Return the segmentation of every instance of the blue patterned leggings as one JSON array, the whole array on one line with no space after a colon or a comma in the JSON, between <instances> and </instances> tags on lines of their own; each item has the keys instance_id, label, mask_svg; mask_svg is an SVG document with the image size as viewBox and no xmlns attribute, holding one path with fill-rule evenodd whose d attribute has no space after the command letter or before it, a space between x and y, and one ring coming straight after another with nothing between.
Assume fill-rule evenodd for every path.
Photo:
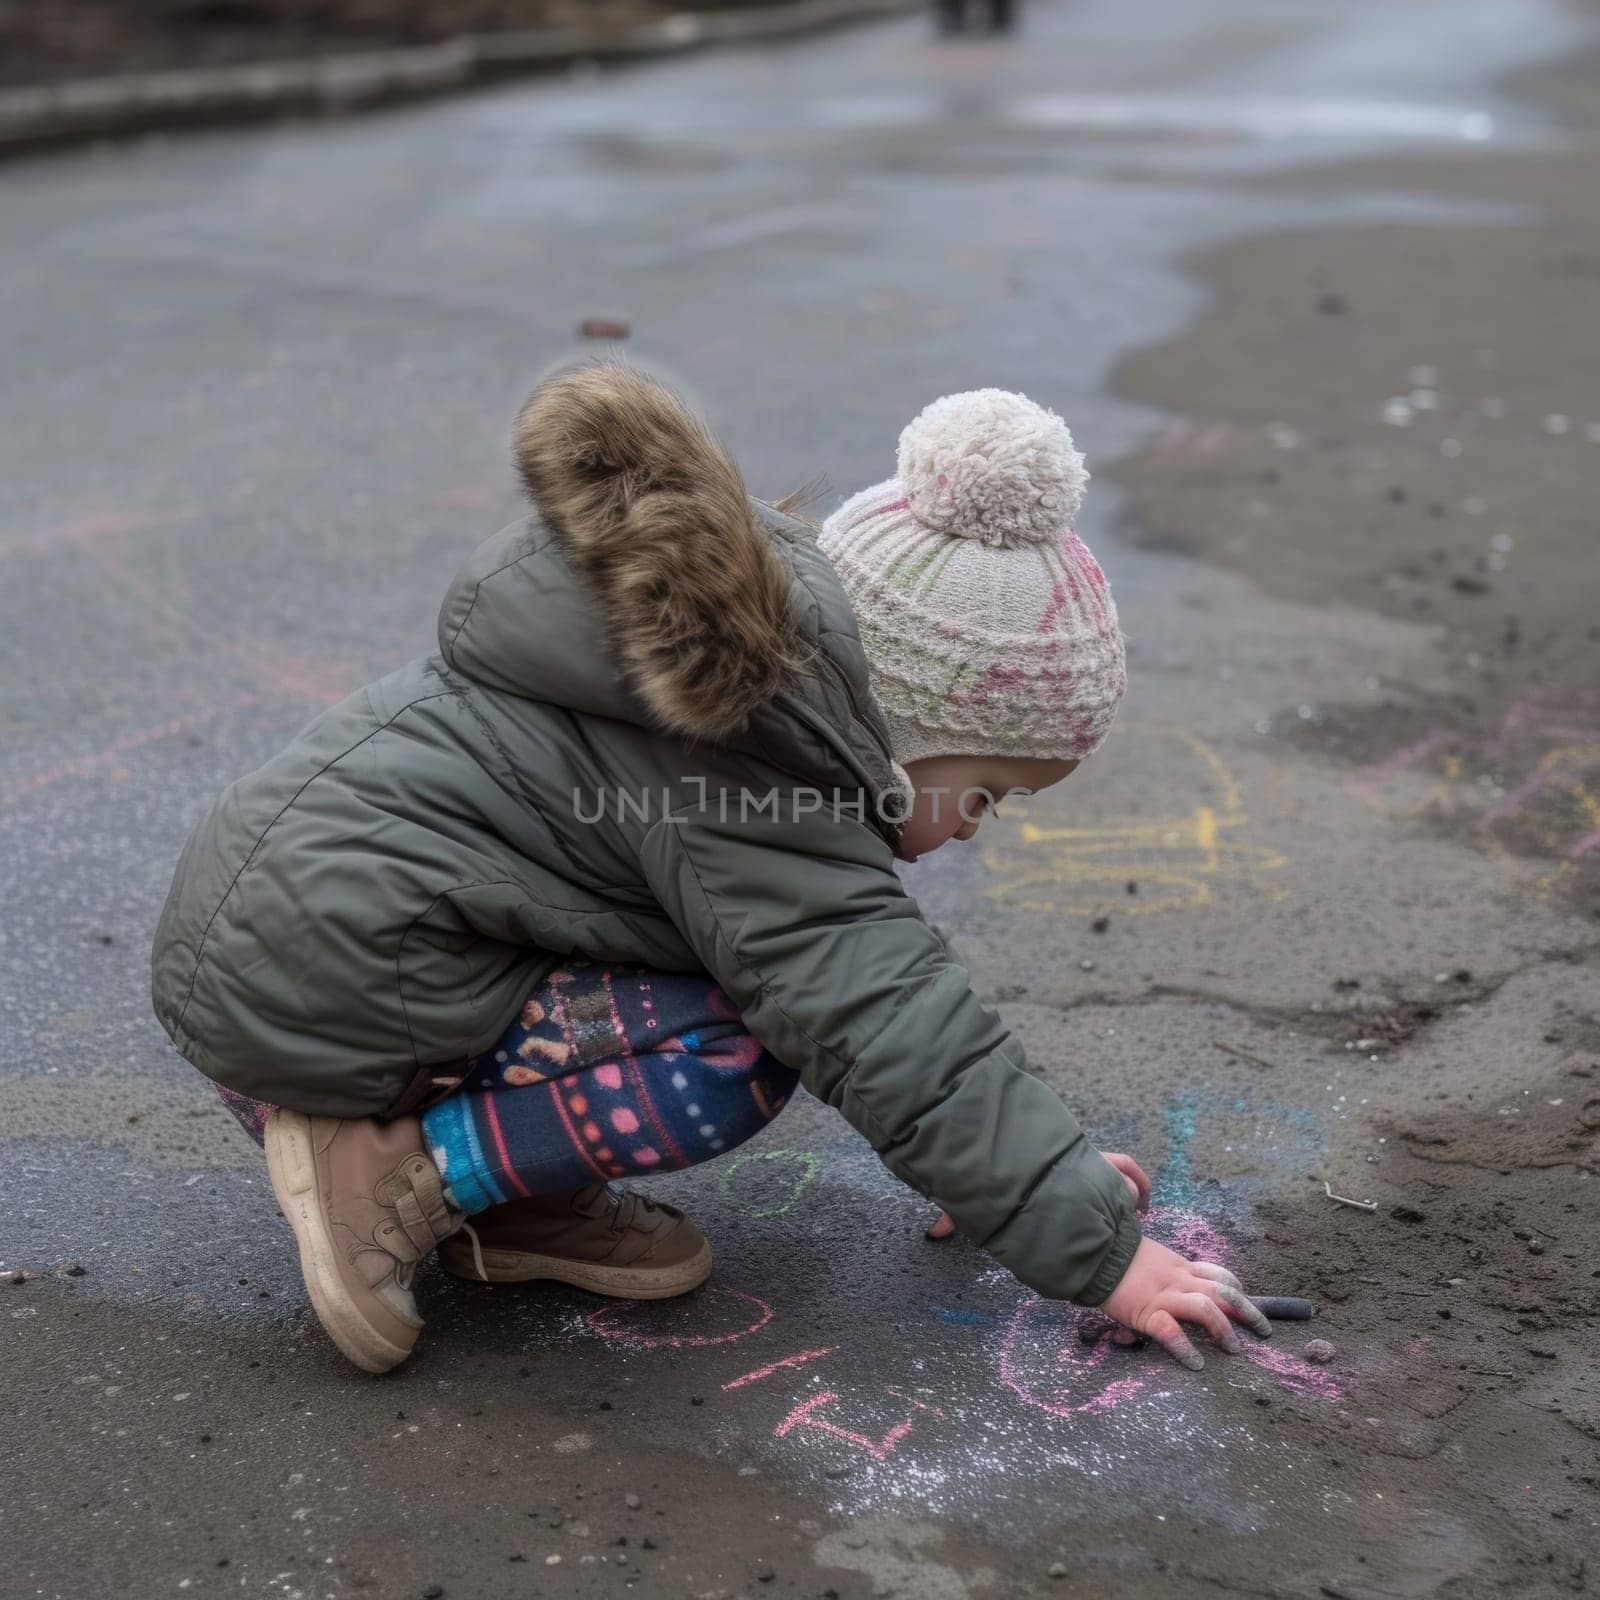
<instances>
[{"instance_id":1,"label":"blue patterned leggings","mask_svg":"<svg viewBox=\"0 0 1600 1600\"><path fill-rule=\"evenodd\" d=\"M454 1204L472 1213L517 1197L573 1190L595 1182L697 1165L750 1138L784 1107L798 1079L750 1035L731 999L708 977L574 959L549 975L493 1048L467 1064L459 1089L422 1114L423 1133ZM225 1090L223 1096L248 1131L258 1138L270 1107Z\"/></svg>"}]
</instances>

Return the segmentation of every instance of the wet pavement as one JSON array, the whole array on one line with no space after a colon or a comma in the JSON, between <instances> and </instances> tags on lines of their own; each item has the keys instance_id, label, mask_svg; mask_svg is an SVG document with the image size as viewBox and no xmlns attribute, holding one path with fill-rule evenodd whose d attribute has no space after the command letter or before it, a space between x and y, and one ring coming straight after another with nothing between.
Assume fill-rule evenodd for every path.
<instances>
[{"instance_id":1,"label":"wet pavement","mask_svg":"<svg viewBox=\"0 0 1600 1600\"><path fill-rule=\"evenodd\" d=\"M1592 1180L1600 1006L1585 808L1600 728L1591 679L1473 694L1430 621L1251 578L1278 550L1201 562L1173 528L1233 429L1291 463L1297 429L1223 396L1188 413L1119 394L1118 366L1217 310L1195 253L1292 230L1326 233L1332 263L1374 229L1533 230L1542 214L1516 185L1431 183L1426 163L1581 160L1600 128L1504 88L1504 75L1593 42L1581 14L1556 4L1083 4L1032 4L1020 40L936 42L920 16L803 42L529 83L363 119L104 146L0 167L0 331L11 380L0 393L0 888L0 1270L39 1274L5 1286L4 1595L304 1594L991 1595L1065 1586L1098 1594L1493 1594L1510 1582L1580 1591L1595 1529ZM685 386L769 497L825 471L839 493L886 475L900 426L935 394L988 383L1026 390L1066 416L1097 475L1082 528L1114 582L1135 684L1112 742L1072 781L907 875L1101 1144L1135 1153L1155 1176L1162 1237L1230 1260L1256 1291L1315 1295L1321 1318L1198 1377L1095 1339L1090 1318L1035 1299L966 1244L923 1241L930 1214L833 1115L804 1100L737 1156L662 1183L712 1234L719 1272L689 1301L640 1308L425 1278L426 1344L407 1369L376 1384L344 1369L311 1322L257 1153L166 1041L147 1006L147 941L184 833L217 790L280 746L317 708L431 644L436 603L462 554L519 511L505 436L518 399L591 317L625 319L630 355ZM1184 464L1158 539L1127 508L1177 458ZM1379 411L1406 373L1397 369L1340 377L1336 398ZM1486 772L1488 830L1455 825L1437 787L1473 784ZM1600 459L1576 410L1563 466L1577 495ZM1310 1335L1337 1344L1331 1366L1303 1358ZM1174 354L1164 381L1206 389Z\"/></svg>"}]
</instances>

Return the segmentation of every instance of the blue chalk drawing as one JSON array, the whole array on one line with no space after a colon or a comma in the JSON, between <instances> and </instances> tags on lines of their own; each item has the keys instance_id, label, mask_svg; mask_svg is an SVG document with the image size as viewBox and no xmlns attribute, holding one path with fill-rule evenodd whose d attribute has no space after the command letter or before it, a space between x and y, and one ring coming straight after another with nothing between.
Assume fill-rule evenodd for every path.
<instances>
[{"instance_id":1,"label":"blue chalk drawing","mask_svg":"<svg viewBox=\"0 0 1600 1600\"><path fill-rule=\"evenodd\" d=\"M1294 1161L1302 1165L1316 1156L1323 1146L1320 1120L1308 1110L1231 1094L1214 1094L1198 1089L1186 1089L1165 1105L1160 1115L1167 1141L1167 1157L1152 1184L1152 1203L1201 1214L1216 1196L1216 1185L1198 1183L1193 1171L1192 1150L1201 1121L1222 1120L1235 1127L1230 1142L1277 1167ZM1227 1187L1236 1194L1262 1188L1267 1182L1266 1177L1232 1180ZM1266 1125L1257 1136L1256 1126Z\"/></svg>"}]
</instances>

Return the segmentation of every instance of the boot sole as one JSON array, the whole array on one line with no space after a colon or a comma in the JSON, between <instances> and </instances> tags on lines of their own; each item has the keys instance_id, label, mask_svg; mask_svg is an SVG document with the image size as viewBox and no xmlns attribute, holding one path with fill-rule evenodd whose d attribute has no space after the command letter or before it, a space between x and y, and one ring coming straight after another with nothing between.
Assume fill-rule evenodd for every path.
<instances>
[{"instance_id":1,"label":"boot sole","mask_svg":"<svg viewBox=\"0 0 1600 1600\"><path fill-rule=\"evenodd\" d=\"M372 1325L343 1282L337 1266L337 1250L321 1205L309 1119L305 1115L280 1109L266 1122L264 1145L274 1196L296 1235L303 1280L321 1326L346 1358L362 1370L375 1374L390 1371L408 1357L413 1347L396 1345Z\"/></svg>"},{"instance_id":2,"label":"boot sole","mask_svg":"<svg viewBox=\"0 0 1600 1600\"><path fill-rule=\"evenodd\" d=\"M458 1241L450 1241L438 1251L441 1265L454 1276L470 1282L509 1283L554 1280L606 1297L643 1300L662 1299L684 1295L704 1283L713 1269L713 1256L708 1242L688 1260L660 1267L611 1267L529 1252L484 1248L481 1253L487 1278L479 1278L469 1249L460 1248Z\"/></svg>"}]
</instances>

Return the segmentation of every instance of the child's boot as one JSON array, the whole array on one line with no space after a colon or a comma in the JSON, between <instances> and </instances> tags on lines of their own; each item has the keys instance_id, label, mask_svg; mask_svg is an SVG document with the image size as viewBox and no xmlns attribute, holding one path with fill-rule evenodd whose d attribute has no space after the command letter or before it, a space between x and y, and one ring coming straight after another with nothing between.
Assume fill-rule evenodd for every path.
<instances>
[{"instance_id":1,"label":"child's boot","mask_svg":"<svg viewBox=\"0 0 1600 1600\"><path fill-rule=\"evenodd\" d=\"M350 1361L369 1372L384 1372L400 1364L412 1352L422 1325L411 1290L417 1262L462 1225L463 1215L446 1204L437 1168L425 1148L419 1119L410 1117L387 1122L314 1117L279 1109L266 1123L264 1142L274 1193L297 1238L303 1279L322 1326Z\"/></svg>"},{"instance_id":2,"label":"child's boot","mask_svg":"<svg viewBox=\"0 0 1600 1600\"><path fill-rule=\"evenodd\" d=\"M503 1283L552 1278L598 1294L633 1299L665 1298L686 1293L703 1283L712 1270L712 1252L702 1232L677 1208L634 1192L597 1184L572 1193L531 1196L476 1213L466 1236L452 1239L440 1249L440 1262L452 1274L475 1281Z\"/></svg>"}]
</instances>

